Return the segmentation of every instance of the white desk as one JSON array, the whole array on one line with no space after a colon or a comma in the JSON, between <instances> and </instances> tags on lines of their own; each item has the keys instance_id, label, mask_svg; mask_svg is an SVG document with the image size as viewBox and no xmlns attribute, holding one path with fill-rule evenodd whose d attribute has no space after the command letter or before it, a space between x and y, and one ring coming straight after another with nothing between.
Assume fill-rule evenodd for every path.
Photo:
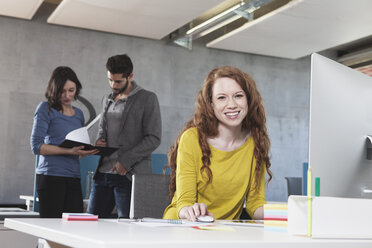
<instances>
[{"instance_id":1,"label":"white desk","mask_svg":"<svg viewBox=\"0 0 372 248\"><path fill-rule=\"evenodd\" d=\"M231 248L248 247L291 248L308 247L306 248L323 247L331 248L334 247L372 247L372 240L351 240L321 239L312 239L305 237L291 236L286 233L264 231L263 227L232 227L236 230L233 232L202 230L198 230L188 227L149 227L128 223L118 222L114 220L84 221L67 221L59 219L5 219L5 226L16 230L42 238L50 241L51 246L64 247L59 244L72 247L93 248L105 248L128 247L142 248L146 247L163 248L179 248L190 247L195 248L199 247L206 248Z\"/></svg>"},{"instance_id":2,"label":"white desk","mask_svg":"<svg viewBox=\"0 0 372 248\"><path fill-rule=\"evenodd\" d=\"M28 211L25 210L20 208L0 208L0 221L2 221L6 218L39 218L39 214L38 212Z\"/></svg>"}]
</instances>

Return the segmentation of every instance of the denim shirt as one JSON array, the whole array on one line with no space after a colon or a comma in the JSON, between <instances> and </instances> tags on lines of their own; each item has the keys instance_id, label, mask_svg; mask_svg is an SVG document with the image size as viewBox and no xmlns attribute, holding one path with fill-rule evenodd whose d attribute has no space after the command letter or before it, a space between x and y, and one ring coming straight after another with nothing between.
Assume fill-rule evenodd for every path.
<instances>
[{"instance_id":1,"label":"denim shirt","mask_svg":"<svg viewBox=\"0 0 372 248\"><path fill-rule=\"evenodd\" d=\"M71 131L81 127L84 125L84 116L82 111L74 106L75 116L68 116L64 115L55 109L53 108L49 108L48 102L41 102L37 107L34 116L34 122L31 135L30 142L32 153L40 156L37 170L36 168L36 173L46 175L70 177L80 177L80 168L79 157L75 155L40 155L40 153L40 147L44 144L56 145L57 146L63 142L67 134Z\"/></svg>"}]
</instances>

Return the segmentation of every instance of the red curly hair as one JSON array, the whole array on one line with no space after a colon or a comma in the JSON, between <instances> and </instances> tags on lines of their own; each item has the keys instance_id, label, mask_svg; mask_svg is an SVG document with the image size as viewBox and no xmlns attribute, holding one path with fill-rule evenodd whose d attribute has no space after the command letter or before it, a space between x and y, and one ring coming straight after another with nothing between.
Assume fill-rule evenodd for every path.
<instances>
[{"instance_id":1,"label":"red curly hair","mask_svg":"<svg viewBox=\"0 0 372 248\"><path fill-rule=\"evenodd\" d=\"M267 133L266 124L266 118L261 96L257 89L256 84L252 77L240 70L236 68L228 66L214 68L207 76L204 82L202 89L199 91L196 103L196 109L192 119L188 121L170 149L168 153L168 164L165 166L171 168L171 174L169 190L169 196L172 198L176 190L176 169L177 152L180 139L183 133L188 129L192 127L196 127L199 135L199 143L202 153L201 159L202 163L201 172L205 173L207 177L207 185L212 181L213 177L211 169L209 168L211 152L207 139L218 136L218 120L215 115L212 106L212 92L215 81L219 78L230 78L237 82L246 94L249 111L242 124L242 129L248 131L253 138L255 144L254 153L256 160L256 166L255 179L256 183L255 188L257 188L260 177L260 173L264 165L269 176L268 183L272 178L272 173L270 169L271 165L269 155L270 141Z\"/></svg>"}]
</instances>

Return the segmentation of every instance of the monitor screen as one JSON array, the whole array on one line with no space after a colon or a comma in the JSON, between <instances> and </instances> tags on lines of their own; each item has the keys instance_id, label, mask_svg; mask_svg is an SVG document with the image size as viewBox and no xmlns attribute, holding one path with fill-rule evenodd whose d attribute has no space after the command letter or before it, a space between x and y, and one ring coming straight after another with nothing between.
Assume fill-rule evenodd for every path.
<instances>
[{"instance_id":1,"label":"monitor screen","mask_svg":"<svg viewBox=\"0 0 372 248\"><path fill-rule=\"evenodd\" d=\"M309 163L312 169L313 181L315 177L320 177L320 196L328 196L358 198L372 198L372 196L362 193L363 188L372 189L372 161L366 159L366 135L372 135L372 78L364 74L317 54L312 54L311 63L310 112L309 151Z\"/></svg>"}]
</instances>

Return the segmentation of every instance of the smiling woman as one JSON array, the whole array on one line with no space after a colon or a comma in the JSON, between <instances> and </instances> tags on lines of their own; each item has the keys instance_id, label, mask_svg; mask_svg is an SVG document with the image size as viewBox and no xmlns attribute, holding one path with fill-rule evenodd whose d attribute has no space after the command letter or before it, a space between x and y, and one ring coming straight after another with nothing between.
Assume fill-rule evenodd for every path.
<instances>
[{"instance_id":1,"label":"smiling woman","mask_svg":"<svg viewBox=\"0 0 372 248\"><path fill-rule=\"evenodd\" d=\"M165 211L164 218L169 219L175 219L179 218L195 221L199 216L208 215L218 219L239 219L242 213L245 199L247 200L246 210L250 217L256 219L263 219L263 204L265 204L265 173L268 173L270 182L272 175L270 169L271 164L268 155L270 144L266 129L266 119L261 97L252 78L247 74L236 68L227 66L213 69L206 78L203 86L198 95L196 109L193 117L185 126L168 153L169 162L168 166L172 169L170 187L170 196L173 197L172 202Z\"/></svg>"},{"instance_id":2,"label":"smiling woman","mask_svg":"<svg viewBox=\"0 0 372 248\"><path fill-rule=\"evenodd\" d=\"M212 102L211 104L213 108L215 116L219 122L219 132L224 132L225 128L233 132L235 131L239 132L241 131L246 132L247 130L241 130L242 123L248 112L248 107L247 98L245 93L241 87L234 79L223 77L215 80L213 87ZM238 132L237 137L243 137L247 136L247 132L245 135L241 135L240 136Z\"/></svg>"}]
</instances>

